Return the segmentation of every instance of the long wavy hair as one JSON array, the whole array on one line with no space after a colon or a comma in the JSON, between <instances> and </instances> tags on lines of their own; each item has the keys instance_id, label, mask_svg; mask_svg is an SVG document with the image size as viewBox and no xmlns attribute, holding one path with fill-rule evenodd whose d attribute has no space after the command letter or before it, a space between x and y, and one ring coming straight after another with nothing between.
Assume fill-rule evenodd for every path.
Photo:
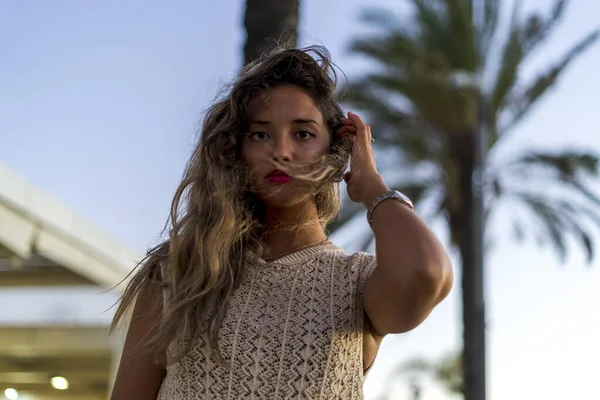
<instances>
[{"instance_id":1,"label":"long wavy hair","mask_svg":"<svg viewBox=\"0 0 600 400\"><path fill-rule=\"evenodd\" d=\"M310 184L322 228L338 214L340 207L339 183L349 159L351 142L335 135L343 115L335 96L337 77L328 51L320 46L303 49L278 49L245 67L231 85L224 96L208 109L202 125L200 138L188 162L182 181L176 191L172 202L169 219L165 228L170 238L149 251L126 286L111 325L111 332L130 310L143 287L156 282L165 289L157 325L149 328L145 343L168 363L177 361L187 353L195 338L203 334L211 350L222 361L217 338L228 302L240 282L248 250L261 256L263 250L259 239L265 234L263 206L253 192L249 169L243 163L241 157L241 142L248 129L254 103L267 99L270 89L283 85L295 85L311 96L328 126L332 138L329 152L309 166L292 170L290 174ZM172 341L186 344L176 351L166 351Z\"/></svg>"}]
</instances>

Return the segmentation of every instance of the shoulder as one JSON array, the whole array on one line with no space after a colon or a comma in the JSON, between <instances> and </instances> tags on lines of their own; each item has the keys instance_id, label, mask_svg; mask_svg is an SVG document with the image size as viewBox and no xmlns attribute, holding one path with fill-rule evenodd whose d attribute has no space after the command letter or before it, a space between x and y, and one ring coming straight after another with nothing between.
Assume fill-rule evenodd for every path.
<instances>
[{"instance_id":1,"label":"shoulder","mask_svg":"<svg viewBox=\"0 0 600 400\"><path fill-rule=\"evenodd\" d=\"M376 256L372 254L361 251L350 253L343 251L342 253L341 260L350 266L350 268L363 269L368 267L376 263Z\"/></svg>"},{"instance_id":2,"label":"shoulder","mask_svg":"<svg viewBox=\"0 0 600 400\"><path fill-rule=\"evenodd\" d=\"M377 266L377 260L375 255L360 251L353 253L350 257L350 267L356 270L359 274L361 282L364 283L364 280L374 271Z\"/></svg>"},{"instance_id":3,"label":"shoulder","mask_svg":"<svg viewBox=\"0 0 600 400\"><path fill-rule=\"evenodd\" d=\"M366 279L372 272L376 268L377 264L376 256L362 251L350 253L339 248L339 251L330 253L330 257L337 266L358 275L359 278Z\"/></svg>"},{"instance_id":4,"label":"shoulder","mask_svg":"<svg viewBox=\"0 0 600 400\"><path fill-rule=\"evenodd\" d=\"M363 268L372 264L376 262L376 256L362 251L358 251L348 255L348 259L350 263L358 267L362 267Z\"/></svg>"}]
</instances>

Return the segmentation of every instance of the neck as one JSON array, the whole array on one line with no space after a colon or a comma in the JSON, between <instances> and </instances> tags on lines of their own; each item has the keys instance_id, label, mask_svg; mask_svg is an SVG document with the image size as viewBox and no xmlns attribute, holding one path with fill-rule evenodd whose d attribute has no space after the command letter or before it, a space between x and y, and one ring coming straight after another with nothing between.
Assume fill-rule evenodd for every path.
<instances>
[{"instance_id":1,"label":"neck","mask_svg":"<svg viewBox=\"0 0 600 400\"><path fill-rule=\"evenodd\" d=\"M299 247L308 245L312 243L318 243L319 240L325 240L326 236L318 220L318 216L316 205L312 202L306 202L292 207L284 208L268 208L266 211L266 232L263 238L264 252L262 257L267 258L274 257L292 251Z\"/></svg>"}]
</instances>

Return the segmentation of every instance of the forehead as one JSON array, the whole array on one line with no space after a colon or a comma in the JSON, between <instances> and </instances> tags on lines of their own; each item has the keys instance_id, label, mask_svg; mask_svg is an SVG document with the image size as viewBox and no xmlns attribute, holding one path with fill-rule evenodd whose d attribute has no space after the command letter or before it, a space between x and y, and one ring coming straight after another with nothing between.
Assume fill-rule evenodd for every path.
<instances>
[{"instance_id":1,"label":"forehead","mask_svg":"<svg viewBox=\"0 0 600 400\"><path fill-rule=\"evenodd\" d=\"M304 91L298 87L290 85L285 85L270 90L263 95L258 97L253 106L252 115L253 119L266 120L291 120L299 118L310 118L318 120L322 120L322 115L313 99Z\"/></svg>"}]
</instances>

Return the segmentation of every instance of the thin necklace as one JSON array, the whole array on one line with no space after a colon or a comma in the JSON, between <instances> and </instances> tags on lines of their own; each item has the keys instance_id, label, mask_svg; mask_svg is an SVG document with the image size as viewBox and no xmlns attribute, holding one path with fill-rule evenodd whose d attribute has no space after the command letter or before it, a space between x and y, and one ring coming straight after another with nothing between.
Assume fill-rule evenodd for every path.
<instances>
[{"instance_id":1,"label":"thin necklace","mask_svg":"<svg viewBox=\"0 0 600 400\"><path fill-rule=\"evenodd\" d=\"M287 252L283 254L266 258L264 258L264 261L269 262L278 259L282 258L290 254L306 249L311 247L315 247L326 243L329 241L329 237L325 237L325 239L320 239L316 241L310 243L306 245L300 246L291 250L291 251Z\"/></svg>"}]
</instances>

